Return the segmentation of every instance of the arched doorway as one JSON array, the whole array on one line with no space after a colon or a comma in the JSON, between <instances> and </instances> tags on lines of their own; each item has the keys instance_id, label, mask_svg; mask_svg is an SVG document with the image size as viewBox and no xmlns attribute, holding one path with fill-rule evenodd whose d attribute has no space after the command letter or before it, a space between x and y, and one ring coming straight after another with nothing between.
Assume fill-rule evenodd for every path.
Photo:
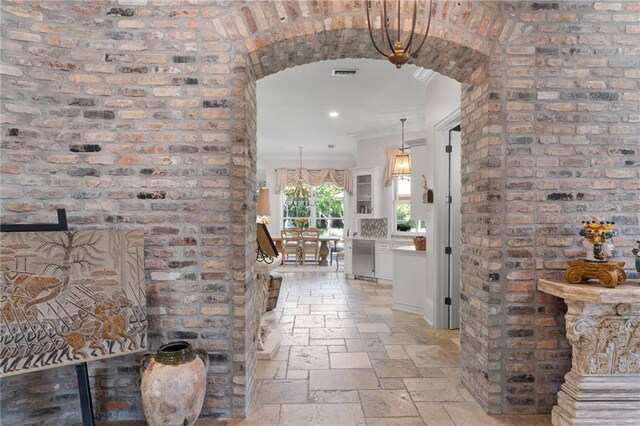
<instances>
[{"instance_id":1,"label":"arched doorway","mask_svg":"<svg viewBox=\"0 0 640 426\"><path fill-rule=\"evenodd\" d=\"M495 255L489 262L484 257L483 241L477 235L491 235L494 240L501 237L492 213L491 199L472 192L483 192L490 188L501 190L494 182L497 175L482 172L484 160L477 155L481 153L486 157L501 156L499 151L482 152L490 143L487 135L495 131L500 120L494 100L500 99L488 56L498 43L498 35L515 37L523 30L512 21L506 22L500 34L483 30L484 36L477 36L478 20L469 20L469 14L478 13L487 20L482 26L490 25L495 16L476 3L468 2L462 10L460 5L452 8L463 14L446 15L445 11L452 5L445 3L440 11L446 18L436 28L425 49L415 61L416 65L431 69L462 82L462 181L473 185L463 185L463 223L474 225L462 227L462 264L461 279L464 295L461 310L463 380L489 412L504 412L502 396L495 397L496 387L487 386L487 382L501 384L503 371L499 363L494 362L496 348L490 347L489 328L496 326L487 306L488 288L485 284L492 280L501 280L502 262ZM254 113L255 97L254 82L258 79L289 67L326 59L376 57L369 41L362 9L350 5L350 10L330 10L321 2L315 9L275 8L276 16L270 16L259 35L242 39L241 67L236 68L248 85L243 93L249 112ZM250 114L245 122L253 125L244 128L242 137L248 140L248 150L255 161L255 120ZM252 385L251 372L255 363L248 350L247 387L250 395ZM265 13L256 6L251 10L244 10L245 14L261 16ZM491 375L486 374L487 368L496 369ZM247 318L247 323L256 320Z\"/></svg>"}]
</instances>

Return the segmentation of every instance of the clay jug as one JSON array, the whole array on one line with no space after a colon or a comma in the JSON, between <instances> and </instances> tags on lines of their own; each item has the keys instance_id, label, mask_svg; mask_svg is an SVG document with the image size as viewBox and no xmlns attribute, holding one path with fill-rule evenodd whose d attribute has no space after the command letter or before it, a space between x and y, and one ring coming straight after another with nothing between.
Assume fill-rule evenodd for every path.
<instances>
[{"instance_id":1,"label":"clay jug","mask_svg":"<svg viewBox=\"0 0 640 426\"><path fill-rule=\"evenodd\" d=\"M146 354L141 360L141 387L143 406L147 421L151 426L170 425L194 425L201 411L205 395L208 364L208 353L202 349L193 349L189 343L184 341L176 341L164 345L159 348L156 354Z\"/></svg>"}]
</instances>

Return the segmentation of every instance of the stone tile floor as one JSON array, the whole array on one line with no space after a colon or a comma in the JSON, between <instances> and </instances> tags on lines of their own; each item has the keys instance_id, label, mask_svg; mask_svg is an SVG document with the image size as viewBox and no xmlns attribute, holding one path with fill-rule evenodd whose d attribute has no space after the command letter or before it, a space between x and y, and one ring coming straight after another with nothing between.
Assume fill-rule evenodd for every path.
<instances>
[{"instance_id":1,"label":"stone tile floor","mask_svg":"<svg viewBox=\"0 0 640 426\"><path fill-rule=\"evenodd\" d=\"M272 360L259 361L257 368L256 404L246 420L225 423L244 426L253 425L332 425L433 425L437 426L458 425L550 425L550 415L516 416L488 416L460 382L459 333L454 331L432 329L420 316L391 309L391 286L362 281L345 279L342 273L285 273L277 308L268 314L270 322L282 332L280 349ZM208 421L198 421L197 425L207 425Z\"/></svg>"}]
</instances>

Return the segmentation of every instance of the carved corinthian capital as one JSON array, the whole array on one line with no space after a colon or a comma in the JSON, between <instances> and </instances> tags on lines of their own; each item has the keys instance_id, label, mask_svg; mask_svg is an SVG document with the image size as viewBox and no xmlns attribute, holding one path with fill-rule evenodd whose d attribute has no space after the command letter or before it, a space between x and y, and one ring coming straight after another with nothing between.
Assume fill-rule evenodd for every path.
<instances>
[{"instance_id":1,"label":"carved corinthian capital","mask_svg":"<svg viewBox=\"0 0 640 426\"><path fill-rule=\"evenodd\" d=\"M629 304L612 305L605 311L598 313L580 306L570 306L569 312L566 317L567 323L567 337L573 348L573 361L572 370L584 374L640 374L640 317L637 306Z\"/></svg>"}]
</instances>

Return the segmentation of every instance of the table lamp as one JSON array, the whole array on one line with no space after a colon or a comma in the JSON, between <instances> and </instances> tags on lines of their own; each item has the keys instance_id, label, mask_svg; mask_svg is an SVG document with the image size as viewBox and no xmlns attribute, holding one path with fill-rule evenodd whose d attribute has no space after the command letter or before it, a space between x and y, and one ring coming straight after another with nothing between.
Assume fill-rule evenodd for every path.
<instances>
[{"instance_id":1,"label":"table lamp","mask_svg":"<svg viewBox=\"0 0 640 426\"><path fill-rule=\"evenodd\" d=\"M270 196L268 188L260 188L257 201L256 212L259 218L259 222L264 223L270 223L268 218L271 214L270 205Z\"/></svg>"}]
</instances>

